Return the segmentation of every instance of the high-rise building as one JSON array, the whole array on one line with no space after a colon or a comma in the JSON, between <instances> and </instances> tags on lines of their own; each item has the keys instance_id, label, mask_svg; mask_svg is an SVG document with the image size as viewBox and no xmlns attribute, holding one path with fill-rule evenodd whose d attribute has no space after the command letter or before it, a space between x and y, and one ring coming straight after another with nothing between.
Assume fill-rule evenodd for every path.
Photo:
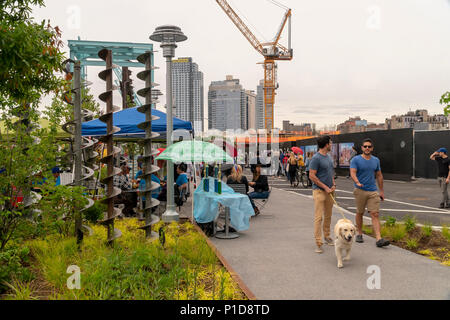
<instances>
[{"instance_id":1,"label":"high-rise building","mask_svg":"<svg viewBox=\"0 0 450 320\"><path fill-rule=\"evenodd\" d=\"M179 58L173 61L172 73L173 95L175 111L175 116L183 120L191 122L195 132L203 132L204 128L203 124L204 114L204 100L203 96L204 92L203 77L203 73L199 69L197 64L193 62L192 58L187 57L185 58Z\"/></svg>"},{"instance_id":2,"label":"high-rise building","mask_svg":"<svg viewBox=\"0 0 450 320\"><path fill-rule=\"evenodd\" d=\"M241 129L246 130L247 126L248 116L245 91L239 81L239 79L235 79L231 76L227 76L225 81L214 81L210 83L208 94L208 128L224 131L228 129Z\"/></svg>"},{"instance_id":3,"label":"high-rise building","mask_svg":"<svg viewBox=\"0 0 450 320\"><path fill-rule=\"evenodd\" d=\"M259 85L257 86L256 103L255 114L256 128L254 129L265 129L265 116L264 95L264 80L261 80Z\"/></svg>"},{"instance_id":4,"label":"high-rise building","mask_svg":"<svg viewBox=\"0 0 450 320\"><path fill-rule=\"evenodd\" d=\"M247 129L256 129L256 95L254 91L252 90L246 90L246 95L247 115L247 120L248 118L247 125Z\"/></svg>"}]
</instances>

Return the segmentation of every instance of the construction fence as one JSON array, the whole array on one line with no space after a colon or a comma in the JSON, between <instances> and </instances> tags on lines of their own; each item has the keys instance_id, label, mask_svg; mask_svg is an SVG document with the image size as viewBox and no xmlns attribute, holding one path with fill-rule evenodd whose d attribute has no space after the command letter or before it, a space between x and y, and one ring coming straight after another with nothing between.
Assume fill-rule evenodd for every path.
<instances>
[{"instance_id":1,"label":"construction fence","mask_svg":"<svg viewBox=\"0 0 450 320\"><path fill-rule=\"evenodd\" d=\"M333 147L331 154L338 175L347 175L349 171L349 164L352 146L355 146L359 153L361 153L361 144L364 139L369 138L374 142L374 150L373 154L380 159L382 170L386 179L408 181L415 177L431 179L437 178L437 164L429 159L430 155L441 147L446 147L450 152L450 130L434 131L416 131L409 129L383 130L337 135L332 135ZM284 149L295 146L299 147L303 150L305 155L311 153L317 152L317 143L316 138L310 139L283 143L279 146Z\"/></svg>"}]
</instances>

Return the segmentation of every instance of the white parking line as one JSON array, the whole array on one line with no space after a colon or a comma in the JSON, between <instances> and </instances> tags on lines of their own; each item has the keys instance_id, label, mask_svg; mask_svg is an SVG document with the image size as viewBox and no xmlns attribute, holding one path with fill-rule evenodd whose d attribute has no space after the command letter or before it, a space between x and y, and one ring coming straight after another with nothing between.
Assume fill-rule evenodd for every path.
<instances>
[{"instance_id":1,"label":"white parking line","mask_svg":"<svg viewBox=\"0 0 450 320\"><path fill-rule=\"evenodd\" d=\"M307 198L312 199L314 198L311 196L306 195L298 193L292 191L288 191L290 193ZM356 213L354 213L346 209L341 207L342 211L343 211L348 214L354 216L356 216ZM435 230L442 230L442 227L440 226L433 226L431 227ZM371 218L364 216L363 215L363 219L371 222L372 221ZM424 225L422 224L417 223L416 226L421 227ZM285 189L274 188L282 191L286 191ZM337 208L336 205L333 205L333 207ZM401 223L403 222L398 222Z\"/></svg>"},{"instance_id":2,"label":"white parking line","mask_svg":"<svg viewBox=\"0 0 450 320\"><path fill-rule=\"evenodd\" d=\"M423 213L442 213L446 214L447 213L436 211L418 210L399 209L380 209L380 211L384 211L401 212L406 212ZM348 207L348 209L355 210L356 210L356 207Z\"/></svg>"},{"instance_id":3,"label":"white parking line","mask_svg":"<svg viewBox=\"0 0 450 320\"><path fill-rule=\"evenodd\" d=\"M306 195L298 193L292 191L288 191L290 193L304 197L309 199L313 199L313 196ZM347 214L354 216L356 216L356 214L346 209L341 207L342 211L343 211ZM371 221L371 218L364 216L363 217L364 219L370 221ZM286 191L285 189L280 189L278 190ZM335 205L332 206L335 208L337 208L337 206Z\"/></svg>"},{"instance_id":4,"label":"white parking line","mask_svg":"<svg viewBox=\"0 0 450 320\"><path fill-rule=\"evenodd\" d=\"M414 204L405 202L388 199L385 199L385 201L390 202L406 205L407 205L420 208L431 209L435 211L437 211L441 213L450 214L450 211L448 210L435 208L427 206ZM344 190L338 189L335 191L352 194L354 193L349 191Z\"/></svg>"}]
</instances>

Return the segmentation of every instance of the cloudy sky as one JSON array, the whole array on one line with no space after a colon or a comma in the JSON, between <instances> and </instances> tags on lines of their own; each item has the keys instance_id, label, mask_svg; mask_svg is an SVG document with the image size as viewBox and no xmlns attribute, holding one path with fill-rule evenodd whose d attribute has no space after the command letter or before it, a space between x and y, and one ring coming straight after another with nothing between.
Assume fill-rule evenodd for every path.
<instances>
[{"instance_id":1,"label":"cloudy sky","mask_svg":"<svg viewBox=\"0 0 450 320\"><path fill-rule=\"evenodd\" d=\"M371 122L383 122L387 116L404 113L410 109L426 108L432 113L442 113L443 108L439 103L440 96L450 88L450 0L279 0L292 9L292 44L294 51L294 60L279 63L278 72L279 88L276 101L275 125L281 127L282 120L289 120L294 123L315 122L320 126L339 123L357 114ZM63 41L79 37L83 40L133 42L150 42L149 37L157 26L171 24L179 26L188 37L187 41L180 43L176 52L177 57L191 56L205 74L205 115L207 115L207 89L211 81L223 80L227 74L239 78L246 89L255 90L259 80L263 78L262 57L255 51L214 0L129 0L45 0L46 7L34 9L35 20L48 19L63 30ZM268 0L231 0L230 5L239 13L260 41L269 41L273 38L285 11ZM165 61L160 50L156 55L155 64L162 68L155 73L156 82L161 84L160 89L165 92ZM93 68L88 71L88 79L95 82L92 89L96 95L101 92L103 84L97 77L98 69ZM287 44L285 32L281 44ZM134 86L138 87L142 84L136 79ZM155 43L155 49L159 50L159 44Z\"/></svg>"}]
</instances>

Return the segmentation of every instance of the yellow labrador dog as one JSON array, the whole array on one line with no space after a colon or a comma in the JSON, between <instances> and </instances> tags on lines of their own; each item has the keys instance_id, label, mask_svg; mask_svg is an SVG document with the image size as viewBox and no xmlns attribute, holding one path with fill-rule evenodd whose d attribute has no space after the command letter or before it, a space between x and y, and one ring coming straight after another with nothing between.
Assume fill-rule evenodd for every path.
<instances>
[{"instance_id":1,"label":"yellow labrador dog","mask_svg":"<svg viewBox=\"0 0 450 320\"><path fill-rule=\"evenodd\" d=\"M338 268L343 268L343 261L347 261L350 260L350 252L355 234L355 227L351 221L347 219L340 219L336 224L334 229L335 237L336 237L335 244L335 251L338 263ZM345 255L343 259L344 250L345 251Z\"/></svg>"}]
</instances>

